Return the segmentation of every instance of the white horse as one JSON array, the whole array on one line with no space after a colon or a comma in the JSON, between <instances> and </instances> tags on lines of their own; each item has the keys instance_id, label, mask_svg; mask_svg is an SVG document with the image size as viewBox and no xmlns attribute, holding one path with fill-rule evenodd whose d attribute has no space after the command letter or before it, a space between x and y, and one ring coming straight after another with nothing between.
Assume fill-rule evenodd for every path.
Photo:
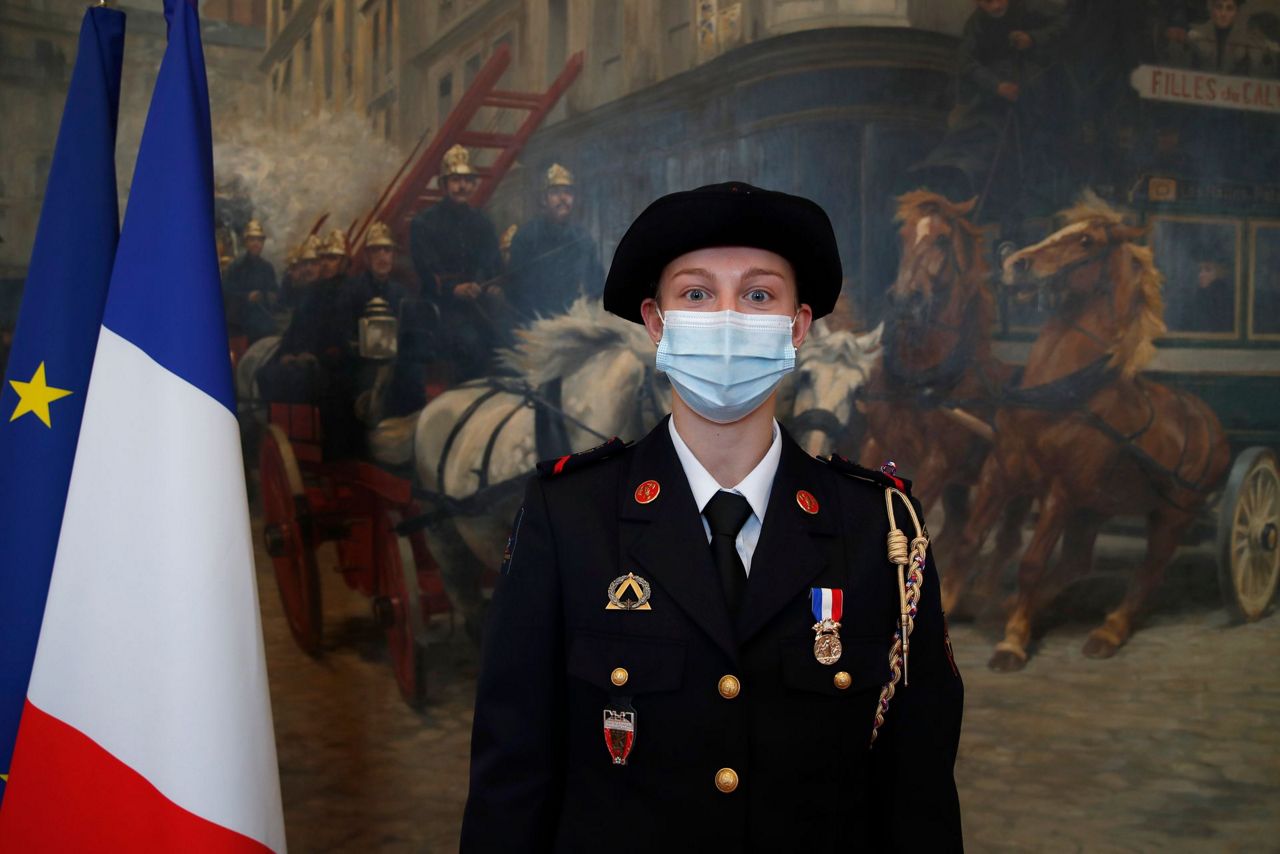
<instances>
[{"instance_id":1,"label":"white horse","mask_svg":"<svg viewBox=\"0 0 1280 854\"><path fill-rule=\"evenodd\" d=\"M475 634L482 602L479 580L481 568L498 566L523 490L523 481L537 463L535 408L544 405L536 390L554 380L560 380L561 404L569 447L581 450L615 436L628 440L642 438L669 410L669 383L652 368L655 348L642 327L608 314L595 301L577 301L566 314L538 320L516 333L520 343L499 358L517 377L497 377L465 383L434 398L418 415L382 422L370 440L377 456L387 461L403 453L408 421L413 419L412 454L418 487L438 499L426 525L427 537L454 606L463 613L469 631Z\"/></svg>"},{"instance_id":2,"label":"white horse","mask_svg":"<svg viewBox=\"0 0 1280 854\"><path fill-rule=\"evenodd\" d=\"M881 339L883 324L861 335L845 330L829 332L821 321L813 325L808 339L798 350L790 430L797 442L812 456L826 455L838 450L843 438L857 438L849 435L856 419L855 394L865 384L881 358ZM853 448L844 448L849 455L853 456Z\"/></svg>"}]
</instances>

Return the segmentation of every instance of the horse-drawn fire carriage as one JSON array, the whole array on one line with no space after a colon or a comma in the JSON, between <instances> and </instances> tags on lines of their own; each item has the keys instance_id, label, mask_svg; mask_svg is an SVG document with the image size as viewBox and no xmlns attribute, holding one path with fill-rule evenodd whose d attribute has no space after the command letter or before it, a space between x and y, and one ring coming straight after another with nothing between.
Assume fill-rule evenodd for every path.
<instances>
[{"instance_id":1,"label":"horse-drawn fire carriage","mask_svg":"<svg viewBox=\"0 0 1280 854\"><path fill-rule=\"evenodd\" d=\"M358 458L326 456L323 426L317 406L261 401L255 372L271 359L279 339L266 338L245 349L241 340L231 344L243 417L257 440L266 550L270 553L289 629L300 647L313 656L322 653L323 615L317 548L324 542L335 543L339 571L348 586L371 598L375 621L385 632L396 681L405 700L416 709L425 703L428 630L433 618L461 607L471 629L482 605L482 587L490 584L499 562L471 555L452 516L509 514L519 491L519 462L490 483L488 471L481 472L482 483L471 489L443 483L446 466L458 464L467 431L490 429L485 465L501 434L514 434L512 415L531 415L534 392L513 378L453 389L428 388L427 420L442 411L453 417L454 427L443 432L448 448L432 447L430 441L414 442L414 418L391 419L371 433L372 454ZM430 142L422 140L366 216L352 223L347 235L354 267L360 266L362 241L375 221L387 222L400 245L407 246L411 219L443 197L442 189L432 184L445 151L456 143L490 153L475 170L479 184L469 200L476 207L485 205L527 141L580 73L584 56L575 54L544 93L509 92L498 87L512 59L509 46L499 45ZM367 310L361 322L360 354L375 365L395 356L396 319ZM415 473L415 461L426 467L415 445L434 451L440 468L424 478ZM496 430L482 418L495 405L509 412ZM458 418L453 404L462 397L476 405ZM510 127L512 132L472 129L473 124ZM451 579L462 580L447 592Z\"/></svg>"},{"instance_id":2,"label":"horse-drawn fire carriage","mask_svg":"<svg viewBox=\"0 0 1280 854\"><path fill-rule=\"evenodd\" d=\"M944 609L1007 603L1005 635L990 661L995 670L1016 670L1025 665L1035 619L1063 588L1091 572L1099 531L1133 532L1109 520L1135 516L1146 519L1147 555L1133 573L1127 594L1090 636L1083 651L1089 657L1107 658L1125 643L1178 545L1213 542L1222 601L1238 620L1256 620L1268 611L1280 579L1280 503L1277 321L1261 309L1261 282L1235 276L1224 330L1184 332L1165 320L1166 268L1176 271L1179 234L1161 224L1191 218L1162 210L1147 211L1141 226L1092 195L1062 214L1062 227L1031 247L1009 247L993 261L981 228L969 220L975 202L957 203L924 190L899 198L901 251L898 275L889 292L881 359L867 378L855 381L827 420L831 425L866 424L842 449L872 466L891 454L911 474L926 511L941 499L946 525L933 542L943 566ZM1262 232L1280 244L1280 223L1218 216L1207 219L1223 226L1239 256L1251 232L1250 276L1261 276ZM1038 299L1039 323L1001 333L996 323L997 297ZM998 591L1003 565L1019 555L1016 594L1007 600ZM811 453L834 447L833 427L818 424L808 437ZM991 531L999 530L993 559L982 561L978 554ZM1029 518L1035 529L1023 550L1022 528ZM1271 250L1273 267L1280 258L1280 245ZM807 409L803 388L795 405Z\"/></svg>"}]
</instances>

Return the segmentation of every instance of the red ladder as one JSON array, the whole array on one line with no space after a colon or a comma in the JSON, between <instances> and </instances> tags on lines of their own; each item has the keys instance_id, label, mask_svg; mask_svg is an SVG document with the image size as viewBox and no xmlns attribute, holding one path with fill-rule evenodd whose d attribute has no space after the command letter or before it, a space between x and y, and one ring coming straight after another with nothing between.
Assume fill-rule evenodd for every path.
<instances>
[{"instance_id":1,"label":"red ladder","mask_svg":"<svg viewBox=\"0 0 1280 854\"><path fill-rule=\"evenodd\" d=\"M498 150L497 157L487 166L472 165L479 177L479 184L468 202L478 209L485 205L525 144L579 74L584 65L583 52L573 54L546 93L528 93L496 89L496 85L511 63L510 47L504 44L497 48L426 148L419 153L421 142L409 156L372 209L348 235L348 244L357 263L362 259L359 251L371 222L380 221L388 223L401 246L408 247L409 225L414 215L444 198L442 189L430 185L438 173L444 153L456 143L474 149ZM526 111L528 115L513 134L468 129L482 107Z\"/></svg>"}]
</instances>

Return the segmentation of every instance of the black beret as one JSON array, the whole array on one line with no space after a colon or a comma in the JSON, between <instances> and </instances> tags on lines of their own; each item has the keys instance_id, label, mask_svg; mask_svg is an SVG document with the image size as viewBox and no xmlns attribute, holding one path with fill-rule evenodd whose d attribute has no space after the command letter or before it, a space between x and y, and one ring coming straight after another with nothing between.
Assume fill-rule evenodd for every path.
<instances>
[{"instance_id":1,"label":"black beret","mask_svg":"<svg viewBox=\"0 0 1280 854\"><path fill-rule=\"evenodd\" d=\"M666 195L651 203L630 226L617 247L605 284L603 303L606 310L632 322L642 322L640 304L651 295L665 265L689 251L720 246L743 246L768 250L785 258L796 272L799 301L810 306L816 319L832 312L842 283L842 267L831 222L822 207L809 199L755 187L734 181Z\"/></svg>"}]
</instances>

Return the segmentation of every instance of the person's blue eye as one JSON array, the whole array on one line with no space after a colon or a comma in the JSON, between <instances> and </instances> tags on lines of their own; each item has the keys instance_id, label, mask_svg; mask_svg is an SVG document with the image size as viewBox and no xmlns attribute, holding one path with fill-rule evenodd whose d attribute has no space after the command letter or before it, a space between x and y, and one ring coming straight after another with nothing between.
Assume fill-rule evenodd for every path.
<instances>
[{"instance_id":1,"label":"person's blue eye","mask_svg":"<svg viewBox=\"0 0 1280 854\"><path fill-rule=\"evenodd\" d=\"M702 289L695 288L690 290L686 294L687 298L692 301L702 301L706 295Z\"/></svg>"},{"instance_id":2,"label":"person's blue eye","mask_svg":"<svg viewBox=\"0 0 1280 854\"><path fill-rule=\"evenodd\" d=\"M748 300L759 303L767 301L769 297L768 293L760 289L756 289L749 292L747 296Z\"/></svg>"}]
</instances>

